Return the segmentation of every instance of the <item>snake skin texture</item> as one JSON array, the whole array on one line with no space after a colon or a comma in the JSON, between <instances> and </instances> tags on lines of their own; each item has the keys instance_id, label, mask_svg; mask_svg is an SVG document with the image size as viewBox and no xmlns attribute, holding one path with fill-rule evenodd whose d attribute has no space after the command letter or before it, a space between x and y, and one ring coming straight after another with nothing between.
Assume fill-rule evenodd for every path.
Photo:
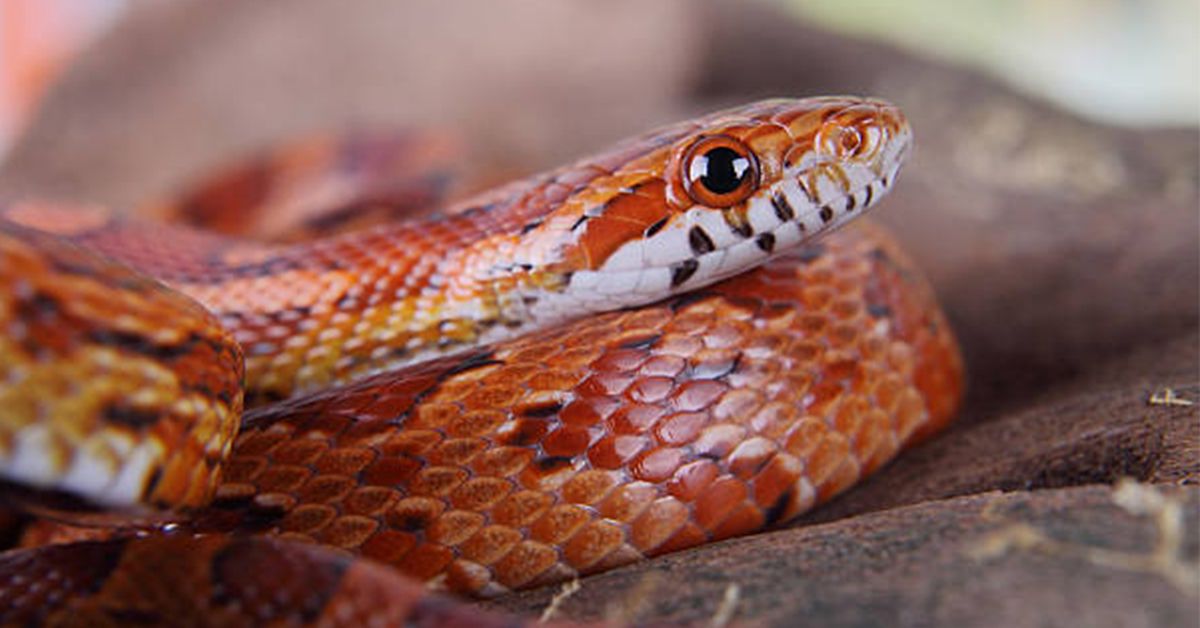
<instances>
[{"instance_id":1,"label":"snake skin texture","mask_svg":"<svg viewBox=\"0 0 1200 628\"><path fill-rule=\"evenodd\" d=\"M313 242L265 243L116 217L105 209L26 204L0 209L0 455L10 493L65 522L31 526L23 548L0 556L0 624L92 625L192 620L209 625L513 625L429 595L400 574L439 590L485 598L602 571L636 560L780 525L846 489L951 421L962 399L963 375L957 344L925 280L884 230L868 221L816 239L860 214L888 191L910 142L902 115L876 100L819 99L760 103L657 131L573 165L477 196L423 222L375 227ZM730 185L694 190L720 177L693 156L732 163ZM90 507L119 506L99 527ZM248 410L241 415L243 374Z\"/></svg>"}]
</instances>

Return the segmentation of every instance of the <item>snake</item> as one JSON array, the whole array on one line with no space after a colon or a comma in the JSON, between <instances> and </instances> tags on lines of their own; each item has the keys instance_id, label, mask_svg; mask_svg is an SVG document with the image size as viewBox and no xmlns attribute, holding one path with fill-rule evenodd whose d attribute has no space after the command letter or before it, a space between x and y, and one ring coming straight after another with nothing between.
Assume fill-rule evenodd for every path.
<instances>
[{"instance_id":1,"label":"snake","mask_svg":"<svg viewBox=\"0 0 1200 628\"><path fill-rule=\"evenodd\" d=\"M955 338L926 281L885 229L860 217L889 193L912 146L912 132L901 110L882 100L845 96L761 101L663 127L566 166L487 190L423 216L313 237L261 239L148 220L103 208L27 200L0 207L0 477L6 502L50 518L43 533L0 555L0 623L27 625L190 623L218 625L512 625L441 596L440 591L485 598L592 574L641 559L782 525L846 489L951 422L962 400L963 366Z\"/></svg>"}]
</instances>

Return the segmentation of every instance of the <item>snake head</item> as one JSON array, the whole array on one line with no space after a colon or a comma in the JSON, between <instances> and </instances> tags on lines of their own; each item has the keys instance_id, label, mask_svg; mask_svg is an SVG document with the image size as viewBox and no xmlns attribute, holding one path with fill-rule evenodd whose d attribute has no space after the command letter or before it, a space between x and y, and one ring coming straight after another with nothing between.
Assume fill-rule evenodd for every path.
<instances>
[{"instance_id":1,"label":"snake head","mask_svg":"<svg viewBox=\"0 0 1200 628\"><path fill-rule=\"evenodd\" d=\"M550 294L533 294L532 318L547 318L562 310L599 311L645 304L676 293L693 290L750 269L775 256L794 250L863 213L889 191L912 145L912 132L903 114L893 105L879 100L849 97L775 99L728 110L636 138L559 175L567 179L591 168L589 183L565 202L528 236L530 256L523 261L525 267L546 269L545 275L561 278Z\"/></svg>"}]
</instances>

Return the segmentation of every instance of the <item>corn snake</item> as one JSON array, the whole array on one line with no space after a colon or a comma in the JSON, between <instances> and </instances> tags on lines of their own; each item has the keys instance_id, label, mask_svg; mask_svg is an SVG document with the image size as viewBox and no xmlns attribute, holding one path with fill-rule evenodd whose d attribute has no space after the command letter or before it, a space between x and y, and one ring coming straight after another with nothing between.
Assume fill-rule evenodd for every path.
<instances>
[{"instance_id":1,"label":"corn snake","mask_svg":"<svg viewBox=\"0 0 1200 628\"><path fill-rule=\"evenodd\" d=\"M896 108L871 99L831 98L757 103L656 131L581 162L474 197L426 221L377 227L299 244L266 244L119 218L99 209L62 215L53 207L25 204L5 209L0 251L5 260L0 318L16 331L3 339L5 415L0 470L8 480L122 509L140 503L187 512L172 529L211 536L121 540L91 546L111 569L132 554L155 566L154 544L196 547L209 569L227 543L245 543L245 551L285 555L288 547L241 536L253 532L329 545L363 555L455 592L492 595L606 569L625 562L779 524L842 490L951 419L961 394L961 366L953 338L923 282L888 237L870 225L814 240L864 212L889 190L912 139ZM299 606L252 613L212 592L203 613L254 623L297 617ZM303 622L331 621L343 596L327 592ZM79 251L64 238L165 282L213 312L109 261ZM39 417L70 415L86 420L66 428L44 426ZM239 430L241 363L244 351L248 411ZM34 618L70 618L58 608L25 608ZM9 565L34 560L18 551Z\"/></svg>"}]
</instances>

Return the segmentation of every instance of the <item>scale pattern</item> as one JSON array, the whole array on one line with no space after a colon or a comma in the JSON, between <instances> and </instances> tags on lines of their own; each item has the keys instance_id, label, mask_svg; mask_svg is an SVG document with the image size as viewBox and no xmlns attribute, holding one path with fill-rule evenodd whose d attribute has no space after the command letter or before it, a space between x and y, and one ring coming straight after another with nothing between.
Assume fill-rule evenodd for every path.
<instances>
[{"instance_id":1,"label":"scale pattern","mask_svg":"<svg viewBox=\"0 0 1200 628\"><path fill-rule=\"evenodd\" d=\"M643 309L611 313L462 356L429 363L315 396L250 412L227 465L214 507L199 517L198 527L253 529L354 551L456 592L490 596L516 588L540 585L785 522L855 483L893 457L902 446L939 429L952 418L962 391L961 363L951 334L927 287L902 253L877 227L869 226L833 235L820 244L698 293Z\"/></svg>"}]
</instances>

